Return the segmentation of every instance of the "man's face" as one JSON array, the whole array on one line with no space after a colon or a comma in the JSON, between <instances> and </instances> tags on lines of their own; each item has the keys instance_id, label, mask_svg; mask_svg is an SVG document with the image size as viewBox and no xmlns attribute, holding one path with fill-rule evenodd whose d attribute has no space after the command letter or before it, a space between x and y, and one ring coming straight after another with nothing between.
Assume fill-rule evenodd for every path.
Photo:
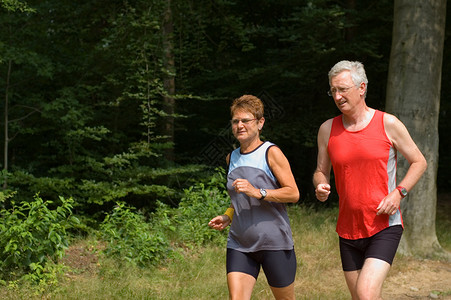
<instances>
[{"instance_id":1,"label":"man's face","mask_svg":"<svg viewBox=\"0 0 451 300\"><path fill-rule=\"evenodd\" d=\"M365 83L360 83L362 84L356 86L352 80L351 75L349 71L344 71L331 78L330 85L331 93L335 103L340 111L344 112L350 110L358 104L364 99L364 89Z\"/></svg>"}]
</instances>

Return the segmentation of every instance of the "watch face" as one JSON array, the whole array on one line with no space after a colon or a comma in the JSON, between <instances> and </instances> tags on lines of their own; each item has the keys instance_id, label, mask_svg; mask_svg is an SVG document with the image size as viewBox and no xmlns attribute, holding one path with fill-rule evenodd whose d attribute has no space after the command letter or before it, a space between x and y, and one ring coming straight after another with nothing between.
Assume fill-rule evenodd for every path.
<instances>
[{"instance_id":1,"label":"watch face","mask_svg":"<svg viewBox=\"0 0 451 300\"><path fill-rule=\"evenodd\" d=\"M400 187L398 186L397 188L400 193L404 199L404 197L406 197L408 192L407 191L404 187Z\"/></svg>"},{"instance_id":2,"label":"watch face","mask_svg":"<svg viewBox=\"0 0 451 300\"><path fill-rule=\"evenodd\" d=\"M265 189L261 188L263 189L260 189L260 192L263 198L266 197L267 193Z\"/></svg>"},{"instance_id":3,"label":"watch face","mask_svg":"<svg viewBox=\"0 0 451 300\"><path fill-rule=\"evenodd\" d=\"M405 196L407 195L407 190L405 188L401 188L400 190L402 195Z\"/></svg>"}]
</instances>

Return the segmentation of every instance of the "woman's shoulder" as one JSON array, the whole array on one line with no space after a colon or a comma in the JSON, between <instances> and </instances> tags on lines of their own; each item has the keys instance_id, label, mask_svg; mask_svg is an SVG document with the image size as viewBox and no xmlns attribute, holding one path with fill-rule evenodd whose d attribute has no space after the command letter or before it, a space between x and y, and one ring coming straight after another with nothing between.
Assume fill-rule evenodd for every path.
<instances>
[{"instance_id":1,"label":"woman's shoulder","mask_svg":"<svg viewBox=\"0 0 451 300\"><path fill-rule=\"evenodd\" d=\"M268 157L276 158L282 156L286 156L283 153L283 152L279 146L273 143L272 142L269 146L268 144L267 153Z\"/></svg>"}]
</instances>

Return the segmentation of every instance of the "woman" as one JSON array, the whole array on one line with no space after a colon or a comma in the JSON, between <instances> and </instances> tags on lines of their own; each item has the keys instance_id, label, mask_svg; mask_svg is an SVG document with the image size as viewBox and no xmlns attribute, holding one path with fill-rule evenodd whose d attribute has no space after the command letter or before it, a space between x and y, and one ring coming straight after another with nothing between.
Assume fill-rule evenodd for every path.
<instances>
[{"instance_id":1,"label":"woman","mask_svg":"<svg viewBox=\"0 0 451 300\"><path fill-rule=\"evenodd\" d=\"M294 299L294 282L296 270L296 260L291 230L285 203L296 203L299 198L299 192L288 161L280 149L272 143L261 141L260 136L265 120L263 103L257 97L250 95L245 95L233 101L231 108L233 134L241 146L227 156L228 171L227 182L227 187L232 203L225 213L214 218L209 222L209 226L218 230L222 230L231 224L227 245L227 277L230 299L250 299L255 284L261 267L264 271L272 291L276 299Z\"/></svg>"}]
</instances>

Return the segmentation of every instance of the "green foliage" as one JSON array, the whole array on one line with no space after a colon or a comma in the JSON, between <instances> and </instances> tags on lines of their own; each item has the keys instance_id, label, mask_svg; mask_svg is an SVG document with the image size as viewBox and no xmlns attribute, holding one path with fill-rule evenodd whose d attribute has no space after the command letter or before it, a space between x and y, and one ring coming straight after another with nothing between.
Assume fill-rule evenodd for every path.
<instances>
[{"instance_id":1,"label":"green foliage","mask_svg":"<svg viewBox=\"0 0 451 300\"><path fill-rule=\"evenodd\" d=\"M7 10L8 11L15 11L26 12L30 13L31 12L35 12L35 10L29 7L28 6L26 3L18 0L1 0L0 2L0 6Z\"/></svg>"},{"instance_id":2,"label":"green foliage","mask_svg":"<svg viewBox=\"0 0 451 300\"><path fill-rule=\"evenodd\" d=\"M289 160L304 201L315 201L311 180L316 161L316 134L321 123L339 112L325 93L328 87L327 70L340 59L358 59L365 64L370 82L367 104L383 110L392 27L393 1L263 0L256 5L250 1L169 1L164 0L108 1L104 0L77 2L54 0L34 1L0 0L0 73L3 77L0 86L9 102L0 101L1 115L9 117L7 137L0 129L0 140L8 142L8 188L17 191L16 199L27 200L38 192L46 199L58 201L58 196L73 197L76 211L90 216L109 209L117 200L153 211L156 207L189 239L189 232L194 228L201 230L199 240L212 238L203 221L221 212L214 207L221 195L205 183L183 190L198 174L201 167L187 164L200 161L202 154L209 155L214 166L222 165L226 153L216 153L233 143L228 124L230 99L245 93L253 93L271 100L265 109L265 137L281 147ZM449 185L450 139L440 141L439 190ZM165 53L162 28L164 12L170 2L173 14L173 53ZM175 114L169 116L163 110L163 97L167 94L164 79L167 75L176 76ZM449 129L449 85L444 84L439 127L442 133ZM448 23L442 82L449 82L450 58L450 26ZM166 143L164 125L166 120L181 115L190 117L175 119L174 144ZM174 147L175 161L168 161L161 156L168 147ZM166 70L164 62L166 55L174 57L175 70ZM183 204L175 211L156 202L177 206L183 196ZM191 201L196 207L185 206ZM212 212L204 212L205 206Z\"/></svg>"},{"instance_id":3,"label":"green foliage","mask_svg":"<svg viewBox=\"0 0 451 300\"><path fill-rule=\"evenodd\" d=\"M158 262L162 258L166 256L169 250L169 244L164 235L152 227L150 223L146 222L145 217L140 213L134 211L134 208L126 206L126 203L118 203L112 213L107 215L100 227L102 238L108 243L107 247L104 251L106 255L140 266L144 266Z\"/></svg>"},{"instance_id":4,"label":"green foliage","mask_svg":"<svg viewBox=\"0 0 451 300\"><path fill-rule=\"evenodd\" d=\"M25 274L24 279L39 283L42 281L46 282L54 276L56 269L52 268L52 262L61 257L68 246L68 236L67 231L72 225L77 223L78 219L73 216L71 211L73 200L60 197L60 203L56 206L50 201L44 201L37 194L32 201L18 204L11 200L9 204L5 200L11 198L2 199L3 203L11 208L3 208L0 212L1 223L0 224L0 248L2 251L0 254L0 267L2 279L14 279L20 277Z\"/></svg>"},{"instance_id":5,"label":"green foliage","mask_svg":"<svg viewBox=\"0 0 451 300\"><path fill-rule=\"evenodd\" d=\"M10 139L15 138L14 143L10 143L9 151L21 158L9 164L12 176L8 182L10 189L18 191L18 198L25 199L36 192L56 200L59 195L75 197L78 209L88 213L100 211L92 206L112 205L116 201L122 201L145 196L153 202L158 198L178 198L171 185L171 176L193 171L192 167L186 168L168 167L168 162L159 155L172 144L161 142L161 134L154 128L161 117L160 101L164 92L161 78L165 73L161 66L160 30L161 12L166 3L159 1L143 1L111 3L107 1L74 5L66 2L49 0L34 2L37 14L5 15L0 18L0 23L3 33L0 38L0 70L7 75L8 61L12 62L11 84L16 87L20 81L20 94L11 92L10 99L11 108L10 119L21 120L10 125ZM36 114L24 119L31 107Z\"/></svg>"},{"instance_id":6,"label":"green foliage","mask_svg":"<svg viewBox=\"0 0 451 300\"><path fill-rule=\"evenodd\" d=\"M173 241L178 240L178 226L176 218L177 208L173 208L168 205L161 202L157 200L157 206L155 212L151 213L151 217L149 221L152 227L152 229L165 235L167 239Z\"/></svg>"},{"instance_id":7,"label":"green foliage","mask_svg":"<svg viewBox=\"0 0 451 300\"><path fill-rule=\"evenodd\" d=\"M151 215L150 219L146 220L144 214L122 202L117 204L112 213L106 216L100 227L101 237L109 243L105 251L106 256L114 257L139 266L158 263L162 258L167 257L170 252L169 241L185 245L203 245L211 241L217 241L224 242L228 230L220 233L208 227L208 223L211 218L222 213L229 205L229 199L224 187L224 169L219 169L210 179L207 184L199 183L185 190L184 195L178 207L173 208L161 202L157 202L157 208Z\"/></svg>"},{"instance_id":8,"label":"green foliage","mask_svg":"<svg viewBox=\"0 0 451 300\"><path fill-rule=\"evenodd\" d=\"M230 200L225 187L226 182L224 169L218 168L216 172L206 184L201 182L194 185L189 188L184 190L184 196L181 201L178 208L176 217L178 238L183 242L196 245L203 245L209 241L218 240L223 242L227 236L228 230L221 232L212 229L208 226L208 222L214 217L223 213L230 204Z\"/></svg>"},{"instance_id":9,"label":"green foliage","mask_svg":"<svg viewBox=\"0 0 451 300\"><path fill-rule=\"evenodd\" d=\"M145 197L144 203L134 203L139 207L145 206L153 209L156 205L152 199L160 199L167 202L171 199L178 204L179 192L173 187L177 182L171 183L170 178L182 179L201 170L203 166L189 165L176 167L158 168L140 165L145 158L145 154L125 153L124 154L105 158L101 161L97 161L93 158L77 165L61 167L54 173L59 173L59 176L37 177L28 172L20 171L15 171L9 180L10 185L18 189L20 198L27 198L32 193L39 193L50 199L58 199L59 195L74 197L77 201L74 205L78 211L93 214L98 210L87 211L88 206L94 205L101 207L135 197ZM80 175L71 177L75 172ZM64 178L61 174L67 174Z\"/></svg>"}]
</instances>

